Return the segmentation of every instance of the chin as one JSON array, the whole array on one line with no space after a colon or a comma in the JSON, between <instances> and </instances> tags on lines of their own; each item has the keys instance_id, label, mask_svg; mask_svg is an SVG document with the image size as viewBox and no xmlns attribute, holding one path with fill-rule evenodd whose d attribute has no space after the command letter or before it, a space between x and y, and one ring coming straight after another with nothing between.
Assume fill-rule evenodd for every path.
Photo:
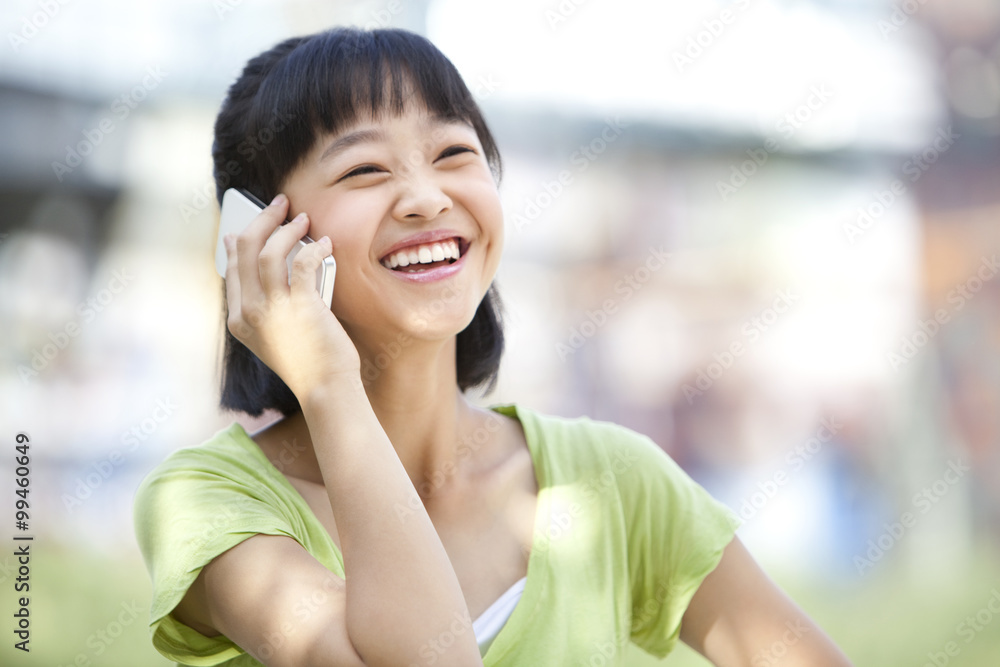
<instances>
[{"instance_id":1,"label":"chin","mask_svg":"<svg viewBox=\"0 0 1000 667\"><path fill-rule=\"evenodd\" d=\"M403 294L396 292L383 291L377 299L373 293L369 298L353 299L338 304L336 290L334 296L334 311L351 336L361 336L363 340L375 340L408 338L427 342L446 340L455 336L469 326L490 285L469 284L470 281L450 280L438 284L421 286L414 292ZM339 295L344 299L346 292L342 291Z\"/></svg>"},{"instance_id":2,"label":"chin","mask_svg":"<svg viewBox=\"0 0 1000 667\"><path fill-rule=\"evenodd\" d=\"M472 320L479 305L478 301L464 308L455 308L456 304L448 304L444 307L434 308L432 302L431 307L413 310L402 323L402 327L405 332L415 338L423 340L441 340L456 336L467 327Z\"/></svg>"}]
</instances>

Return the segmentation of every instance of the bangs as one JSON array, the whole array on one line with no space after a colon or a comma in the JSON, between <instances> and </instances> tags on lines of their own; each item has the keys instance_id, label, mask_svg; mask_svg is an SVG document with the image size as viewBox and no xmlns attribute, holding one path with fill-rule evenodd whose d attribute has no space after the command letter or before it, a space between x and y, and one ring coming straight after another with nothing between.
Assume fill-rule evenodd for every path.
<instances>
[{"instance_id":1,"label":"bangs","mask_svg":"<svg viewBox=\"0 0 1000 667\"><path fill-rule=\"evenodd\" d=\"M336 29L301 40L263 79L246 118L247 136L266 135L276 118L288 123L278 139L267 149L270 165L258 165L262 182L277 186L301 161L322 135L337 135L358 122L385 115L400 116L415 102L432 115L446 121L465 121L477 131L495 178L500 179L499 155L475 102L457 70L444 55L424 39L401 31L379 30ZM277 192L255 193L267 202Z\"/></svg>"}]
</instances>

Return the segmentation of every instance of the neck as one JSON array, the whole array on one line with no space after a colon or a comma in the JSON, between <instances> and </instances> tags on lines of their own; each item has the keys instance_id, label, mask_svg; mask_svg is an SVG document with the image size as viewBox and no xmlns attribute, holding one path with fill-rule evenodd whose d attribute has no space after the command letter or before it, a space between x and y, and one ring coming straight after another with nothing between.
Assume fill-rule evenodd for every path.
<instances>
[{"instance_id":1,"label":"neck","mask_svg":"<svg viewBox=\"0 0 1000 667\"><path fill-rule=\"evenodd\" d=\"M432 497L447 489L457 470L457 447L463 430L472 418L474 410L457 387L455 361L455 337L443 343L413 342L386 364L384 355L381 360L376 356L362 355L381 370L372 380L364 380L366 391L374 411L415 487L422 497Z\"/></svg>"},{"instance_id":2,"label":"neck","mask_svg":"<svg viewBox=\"0 0 1000 667\"><path fill-rule=\"evenodd\" d=\"M467 456L460 456L462 439L474 431L483 418L483 411L470 404L456 383L455 337L440 341L423 341L404 338L395 342L383 342L375 346L357 345L362 362L362 381L373 409L417 491L425 499L443 496L454 488L468 464L462 465Z\"/></svg>"},{"instance_id":3,"label":"neck","mask_svg":"<svg viewBox=\"0 0 1000 667\"><path fill-rule=\"evenodd\" d=\"M376 347L357 346L362 362L362 379L370 404L419 495L426 501L437 498L443 501L481 468L477 454L485 452L482 446L498 432L497 416L470 403L458 388L456 380L455 337L442 341L417 341L403 337L404 344L381 343ZM323 480L302 411L254 433L253 438L271 453L272 461L283 473L321 484ZM306 449L302 457L295 443L306 443ZM290 445L294 451L286 453Z\"/></svg>"}]
</instances>

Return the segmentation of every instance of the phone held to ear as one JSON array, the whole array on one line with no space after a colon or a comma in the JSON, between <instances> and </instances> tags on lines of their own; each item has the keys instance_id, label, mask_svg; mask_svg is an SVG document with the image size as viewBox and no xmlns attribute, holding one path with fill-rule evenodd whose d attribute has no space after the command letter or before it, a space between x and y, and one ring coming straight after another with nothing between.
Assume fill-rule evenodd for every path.
<instances>
[{"instance_id":1,"label":"phone held to ear","mask_svg":"<svg viewBox=\"0 0 1000 667\"><path fill-rule=\"evenodd\" d=\"M240 234L266 206L251 193L243 189L230 188L224 192L216 253L216 267L220 276L225 277L227 262L227 255L223 240L227 234ZM335 260L332 255L325 258L317 271L316 288L327 307L331 307L336 268ZM292 262L297 253L314 240L306 236L297 241L287 257L288 275L292 275Z\"/></svg>"}]
</instances>

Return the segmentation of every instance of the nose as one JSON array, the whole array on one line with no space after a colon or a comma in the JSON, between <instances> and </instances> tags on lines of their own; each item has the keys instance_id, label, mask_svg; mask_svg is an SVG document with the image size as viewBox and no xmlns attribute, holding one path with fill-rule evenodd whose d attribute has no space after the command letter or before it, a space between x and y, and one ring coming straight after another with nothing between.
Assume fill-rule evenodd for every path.
<instances>
[{"instance_id":1,"label":"nose","mask_svg":"<svg viewBox=\"0 0 1000 667\"><path fill-rule=\"evenodd\" d=\"M424 220L431 220L450 210L453 205L451 198L442 189L440 183L436 180L433 167L415 159L403 170L404 174L393 210L393 215L401 221L416 222Z\"/></svg>"}]
</instances>

